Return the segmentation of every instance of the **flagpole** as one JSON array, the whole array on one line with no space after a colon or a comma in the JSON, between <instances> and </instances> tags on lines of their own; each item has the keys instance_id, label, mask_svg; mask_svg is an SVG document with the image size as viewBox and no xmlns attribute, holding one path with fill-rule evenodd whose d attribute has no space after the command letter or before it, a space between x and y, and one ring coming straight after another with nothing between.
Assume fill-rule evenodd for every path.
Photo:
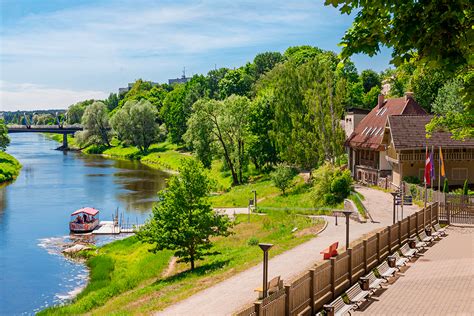
<instances>
[{"instance_id":1,"label":"flagpole","mask_svg":"<svg viewBox=\"0 0 474 316\"><path fill-rule=\"evenodd\" d=\"M426 145L425 156L425 166L424 179L425 177L424 186L425 196L424 203L423 220L423 227L425 227L425 216L427 204L427 185L426 164L426 160L428 156L428 148ZM430 177L432 176L430 175L429 175Z\"/></svg>"},{"instance_id":2,"label":"flagpole","mask_svg":"<svg viewBox=\"0 0 474 316\"><path fill-rule=\"evenodd\" d=\"M438 192L441 192L440 186L441 182L441 147L439 147L438 162L439 162L438 166L439 164L438 177Z\"/></svg>"}]
</instances>

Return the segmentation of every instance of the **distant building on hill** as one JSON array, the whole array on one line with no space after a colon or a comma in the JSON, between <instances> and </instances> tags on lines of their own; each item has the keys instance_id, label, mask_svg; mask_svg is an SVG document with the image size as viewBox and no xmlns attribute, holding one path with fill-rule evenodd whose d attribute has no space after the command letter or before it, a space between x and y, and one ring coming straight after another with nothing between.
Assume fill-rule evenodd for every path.
<instances>
[{"instance_id":1,"label":"distant building on hill","mask_svg":"<svg viewBox=\"0 0 474 316\"><path fill-rule=\"evenodd\" d=\"M181 78L171 79L168 80L169 85L176 84L186 83L191 79L190 77L186 77L185 71L185 67L183 70L183 74L182 74Z\"/></svg>"}]
</instances>

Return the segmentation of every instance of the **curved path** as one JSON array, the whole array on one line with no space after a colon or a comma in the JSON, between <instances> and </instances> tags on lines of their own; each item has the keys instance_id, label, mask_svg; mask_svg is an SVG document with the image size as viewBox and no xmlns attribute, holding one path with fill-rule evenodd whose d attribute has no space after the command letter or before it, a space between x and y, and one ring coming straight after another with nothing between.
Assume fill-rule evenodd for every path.
<instances>
[{"instance_id":1,"label":"curved path","mask_svg":"<svg viewBox=\"0 0 474 316\"><path fill-rule=\"evenodd\" d=\"M256 300L256 293L252 290L261 286L262 272L262 266L259 264L196 294L158 313L157 315L229 315L235 312L243 306ZM339 225L335 226L334 217L325 217L328 221L328 226L319 236L308 241L271 259L269 263L269 278L280 275L284 281L289 280L312 267L321 257L320 251L335 241L339 241L340 246L345 244L345 227L343 218L339 218ZM362 188L361 192L366 198L364 203L378 223L367 223L363 224L350 220L350 240L355 240L376 229L391 224L392 204L391 205L392 196L384 192L368 188Z\"/></svg>"}]
</instances>

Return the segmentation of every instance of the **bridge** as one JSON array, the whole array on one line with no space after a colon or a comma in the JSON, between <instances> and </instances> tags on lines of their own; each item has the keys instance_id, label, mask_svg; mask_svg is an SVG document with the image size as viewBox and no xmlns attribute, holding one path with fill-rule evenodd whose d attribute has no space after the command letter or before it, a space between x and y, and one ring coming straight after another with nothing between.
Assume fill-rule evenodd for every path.
<instances>
[{"instance_id":1,"label":"bridge","mask_svg":"<svg viewBox=\"0 0 474 316\"><path fill-rule=\"evenodd\" d=\"M63 134L63 144L61 148L65 151L68 147L67 136L69 134L73 134L78 131L82 131L83 127L79 125L7 125L8 133L48 133Z\"/></svg>"}]
</instances>

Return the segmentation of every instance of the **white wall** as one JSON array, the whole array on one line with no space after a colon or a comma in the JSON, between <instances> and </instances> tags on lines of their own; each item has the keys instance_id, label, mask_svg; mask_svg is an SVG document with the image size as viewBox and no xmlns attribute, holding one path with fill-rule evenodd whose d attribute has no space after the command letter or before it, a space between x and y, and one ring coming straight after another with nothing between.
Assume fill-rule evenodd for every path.
<instances>
[{"instance_id":1,"label":"white wall","mask_svg":"<svg viewBox=\"0 0 474 316\"><path fill-rule=\"evenodd\" d=\"M382 170L392 170L392 166L389 163L386 158L387 152L385 151L380 151L379 160L379 169Z\"/></svg>"}]
</instances>

